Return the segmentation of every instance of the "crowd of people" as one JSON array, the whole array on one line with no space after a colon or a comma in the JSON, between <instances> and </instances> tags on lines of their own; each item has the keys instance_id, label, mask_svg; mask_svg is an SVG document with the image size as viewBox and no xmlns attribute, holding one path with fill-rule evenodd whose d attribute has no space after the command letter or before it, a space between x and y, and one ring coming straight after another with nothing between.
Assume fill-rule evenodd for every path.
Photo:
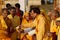
<instances>
[{"instance_id":1,"label":"crowd of people","mask_svg":"<svg viewBox=\"0 0 60 40\"><path fill-rule=\"evenodd\" d=\"M15 4L15 7L11 6L12 5L8 3L7 5L6 3L6 8L3 8L2 10L2 14L0 16L0 40L60 40L60 7L57 7L52 10L53 11L48 12L48 14L46 14L44 10L39 9L38 7L34 7L30 8L29 12L24 12L21 10L20 9L20 4L18 3Z\"/></svg>"}]
</instances>

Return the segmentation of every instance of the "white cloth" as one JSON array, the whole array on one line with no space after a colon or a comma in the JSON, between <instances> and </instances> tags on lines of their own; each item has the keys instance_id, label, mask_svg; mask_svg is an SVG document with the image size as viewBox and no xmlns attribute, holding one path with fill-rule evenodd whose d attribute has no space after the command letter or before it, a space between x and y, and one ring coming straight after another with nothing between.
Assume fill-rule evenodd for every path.
<instances>
[{"instance_id":1,"label":"white cloth","mask_svg":"<svg viewBox=\"0 0 60 40\"><path fill-rule=\"evenodd\" d=\"M27 33L31 31L33 29L31 28L27 28L23 30L25 31L23 32Z\"/></svg>"},{"instance_id":2,"label":"white cloth","mask_svg":"<svg viewBox=\"0 0 60 40\"><path fill-rule=\"evenodd\" d=\"M36 30L35 29L29 32L28 33L29 36L31 36L35 34L36 34Z\"/></svg>"},{"instance_id":3,"label":"white cloth","mask_svg":"<svg viewBox=\"0 0 60 40\"><path fill-rule=\"evenodd\" d=\"M16 29L17 32L19 32L18 28L19 30L19 26L17 26Z\"/></svg>"}]
</instances>

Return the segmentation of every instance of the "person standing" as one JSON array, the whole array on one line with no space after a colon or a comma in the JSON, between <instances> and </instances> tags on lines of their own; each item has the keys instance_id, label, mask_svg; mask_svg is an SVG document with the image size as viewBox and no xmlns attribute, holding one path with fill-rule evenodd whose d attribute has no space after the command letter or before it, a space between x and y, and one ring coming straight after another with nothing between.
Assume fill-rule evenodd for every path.
<instances>
[{"instance_id":1,"label":"person standing","mask_svg":"<svg viewBox=\"0 0 60 40\"><path fill-rule=\"evenodd\" d=\"M14 30L14 32L12 29L13 32L11 36L11 38L12 40L16 40L18 36L17 32L15 31L17 26L21 25L20 24L20 17L16 15L16 11L15 7L11 7L10 11L10 15L9 13L8 17L12 22Z\"/></svg>"},{"instance_id":2,"label":"person standing","mask_svg":"<svg viewBox=\"0 0 60 40\"><path fill-rule=\"evenodd\" d=\"M12 30L12 24L11 20L7 17L8 13L8 10L5 8L3 8L2 11L2 15L0 17L0 40L1 40L2 37L2 39L3 40L3 39L5 40L8 39L6 40L11 40L7 38L9 38L10 38L10 37ZM7 39L5 39L4 38L5 38Z\"/></svg>"},{"instance_id":3,"label":"person standing","mask_svg":"<svg viewBox=\"0 0 60 40\"><path fill-rule=\"evenodd\" d=\"M7 2L6 7L8 11L8 16L10 13L10 8L12 7L10 3L8 3Z\"/></svg>"},{"instance_id":4,"label":"person standing","mask_svg":"<svg viewBox=\"0 0 60 40\"><path fill-rule=\"evenodd\" d=\"M20 22L21 20L20 24L21 24L24 12L20 9L20 4L18 3L15 4L16 11L16 15L20 17Z\"/></svg>"}]
</instances>

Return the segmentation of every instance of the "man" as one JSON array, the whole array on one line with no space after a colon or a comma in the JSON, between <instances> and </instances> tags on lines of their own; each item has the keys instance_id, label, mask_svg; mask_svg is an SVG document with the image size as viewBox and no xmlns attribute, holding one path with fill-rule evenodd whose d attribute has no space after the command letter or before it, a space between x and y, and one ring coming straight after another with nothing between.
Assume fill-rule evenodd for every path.
<instances>
[{"instance_id":1,"label":"man","mask_svg":"<svg viewBox=\"0 0 60 40\"><path fill-rule=\"evenodd\" d=\"M12 22L13 26L16 27L20 25L20 17L16 15L16 9L13 7L11 7L10 11L10 15L8 15L8 17Z\"/></svg>"},{"instance_id":2,"label":"man","mask_svg":"<svg viewBox=\"0 0 60 40\"><path fill-rule=\"evenodd\" d=\"M12 7L10 3L8 3L7 2L6 7L8 11L8 16L10 13L10 8Z\"/></svg>"},{"instance_id":3,"label":"man","mask_svg":"<svg viewBox=\"0 0 60 40\"><path fill-rule=\"evenodd\" d=\"M52 35L52 40L57 40L57 30L56 19L60 16L59 12L55 11L53 11L51 15L51 19L52 19L50 27L50 32L51 32L53 36Z\"/></svg>"},{"instance_id":4,"label":"man","mask_svg":"<svg viewBox=\"0 0 60 40\"><path fill-rule=\"evenodd\" d=\"M46 15L45 13L44 15L44 12L41 13L40 9L35 7L30 10L30 15L33 16L31 17L35 19L36 29L36 36L37 40L43 40L44 36L48 31L49 33L49 27L50 29L49 25L50 27L48 20L49 22L49 20Z\"/></svg>"},{"instance_id":5,"label":"man","mask_svg":"<svg viewBox=\"0 0 60 40\"><path fill-rule=\"evenodd\" d=\"M52 19L50 27L50 32L55 32L56 30L55 31L56 25L55 21L59 16L60 15L59 12L55 11L53 11L51 15L51 21Z\"/></svg>"},{"instance_id":6,"label":"man","mask_svg":"<svg viewBox=\"0 0 60 40\"><path fill-rule=\"evenodd\" d=\"M35 24L36 22L36 36L37 40L43 40L43 38L45 31L45 19L41 13L40 15L40 9L35 7L30 10L30 15L36 20Z\"/></svg>"},{"instance_id":7,"label":"man","mask_svg":"<svg viewBox=\"0 0 60 40\"><path fill-rule=\"evenodd\" d=\"M56 24L58 29L57 32L58 35L57 40L60 40L60 17L56 19Z\"/></svg>"},{"instance_id":8,"label":"man","mask_svg":"<svg viewBox=\"0 0 60 40\"><path fill-rule=\"evenodd\" d=\"M18 3L15 4L16 11L16 15L21 16L23 16L23 12L24 11L20 10L20 4Z\"/></svg>"},{"instance_id":9,"label":"man","mask_svg":"<svg viewBox=\"0 0 60 40\"><path fill-rule=\"evenodd\" d=\"M6 38L9 40L11 40L7 38L9 37L10 37L11 30L12 26L12 24L11 20L7 17L8 13L7 9L5 8L3 9L2 10L2 15L0 17L0 40L1 40L2 37L2 39ZM6 36L7 35L9 36Z\"/></svg>"},{"instance_id":10,"label":"man","mask_svg":"<svg viewBox=\"0 0 60 40\"><path fill-rule=\"evenodd\" d=\"M23 12L20 8L20 4L18 3L15 4L16 11L16 15L20 17L20 21L22 22ZM20 22L20 24L21 24L21 23Z\"/></svg>"},{"instance_id":11,"label":"man","mask_svg":"<svg viewBox=\"0 0 60 40\"><path fill-rule=\"evenodd\" d=\"M16 29L16 27L20 25L20 17L16 15L16 10L15 7L11 7L11 9L10 9L10 14L8 15L8 17L12 22L14 30ZM17 32L14 31L14 33L12 33L12 36L11 36L12 40L16 40L18 35L17 35ZM12 30L13 31L13 30Z\"/></svg>"}]
</instances>

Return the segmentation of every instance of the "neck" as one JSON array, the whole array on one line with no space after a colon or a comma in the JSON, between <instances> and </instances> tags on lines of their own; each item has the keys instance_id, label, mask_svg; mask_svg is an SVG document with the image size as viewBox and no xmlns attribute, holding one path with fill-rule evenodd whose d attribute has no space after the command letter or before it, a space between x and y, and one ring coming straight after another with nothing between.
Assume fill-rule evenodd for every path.
<instances>
[{"instance_id":1,"label":"neck","mask_svg":"<svg viewBox=\"0 0 60 40\"><path fill-rule=\"evenodd\" d=\"M8 17L3 17L5 21L5 19Z\"/></svg>"},{"instance_id":2,"label":"neck","mask_svg":"<svg viewBox=\"0 0 60 40\"><path fill-rule=\"evenodd\" d=\"M11 14L13 18L15 15Z\"/></svg>"}]
</instances>

